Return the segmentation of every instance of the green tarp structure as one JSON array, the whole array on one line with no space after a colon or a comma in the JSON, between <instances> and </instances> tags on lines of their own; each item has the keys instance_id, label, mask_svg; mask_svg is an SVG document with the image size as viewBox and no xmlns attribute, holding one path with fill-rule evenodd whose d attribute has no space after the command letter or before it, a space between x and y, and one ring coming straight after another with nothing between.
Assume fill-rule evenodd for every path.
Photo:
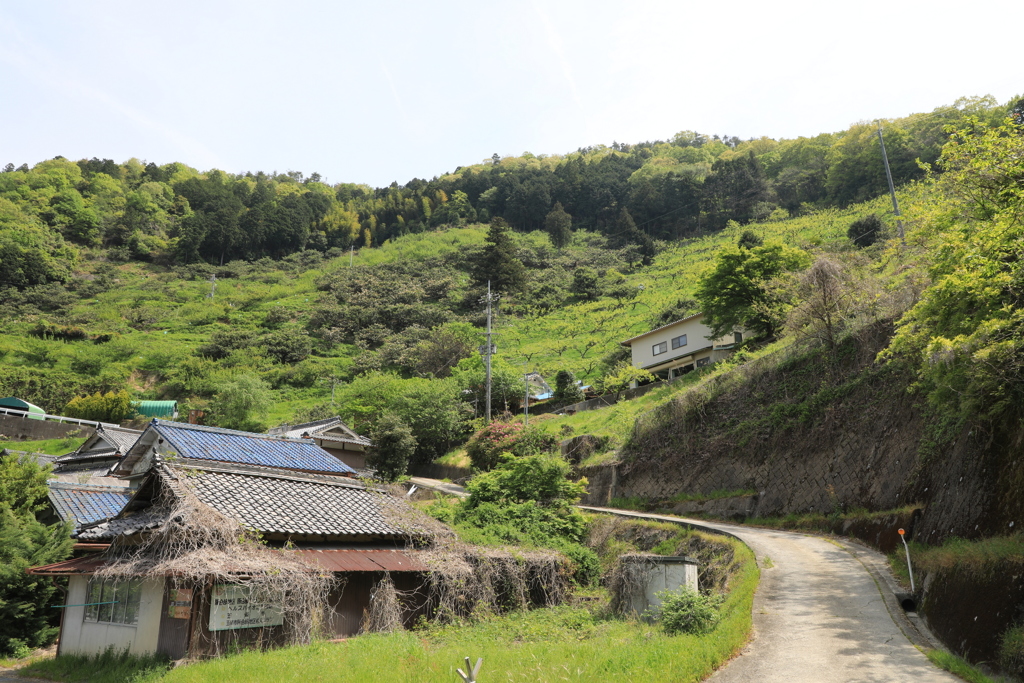
<instances>
[{"instance_id":1,"label":"green tarp structure","mask_svg":"<svg viewBox=\"0 0 1024 683\"><path fill-rule=\"evenodd\" d=\"M25 418L38 420L43 420L46 413L42 408L23 400L10 396L0 400L0 408L10 411L18 411L24 413Z\"/></svg>"},{"instance_id":2,"label":"green tarp structure","mask_svg":"<svg viewBox=\"0 0 1024 683\"><path fill-rule=\"evenodd\" d=\"M177 401L133 401L132 404L136 411L143 416L153 418L165 418L172 419L177 416Z\"/></svg>"}]
</instances>

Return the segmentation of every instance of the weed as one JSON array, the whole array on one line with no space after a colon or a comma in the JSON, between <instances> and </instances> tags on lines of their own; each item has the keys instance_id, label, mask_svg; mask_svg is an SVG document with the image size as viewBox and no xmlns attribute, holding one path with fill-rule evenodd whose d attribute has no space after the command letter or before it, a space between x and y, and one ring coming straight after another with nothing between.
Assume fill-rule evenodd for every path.
<instances>
[{"instance_id":1,"label":"weed","mask_svg":"<svg viewBox=\"0 0 1024 683\"><path fill-rule=\"evenodd\" d=\"M944 651L933 649L926 653L928 658L932 663L941 668L952 673L970 683L996 683L994 680L983 674L960 657Z\"/></svg>"}]
</instances>

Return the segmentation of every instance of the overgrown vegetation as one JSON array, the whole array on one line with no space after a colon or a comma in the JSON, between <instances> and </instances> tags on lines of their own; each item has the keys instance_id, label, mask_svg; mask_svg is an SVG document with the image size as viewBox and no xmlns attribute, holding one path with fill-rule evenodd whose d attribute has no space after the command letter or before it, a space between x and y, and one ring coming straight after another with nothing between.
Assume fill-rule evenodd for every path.
<instances>
[{"instance_id":1,"label":"overgrown vegetation","mask_svg":"<svg viewBox=\"0 0 1024 683\"><path fill-rule=\"evenodd\" d=\"M54 658L39 659L22 668L19 673L30 676L69 683L141 683L158 680L172 667L167 658L159 655L136 656L110 648L98 655L64 655Z\"/></svg>"},{"instance_id":2,"label":"overgrown vegetation","mask_svg":"<svg viewBox=\"0 0 1024 683\"><path fill-rule=\"evenodd\" d=\"M70 556L72 543L69 524L43 525L35 517L47 504L47 480L48 470L27 457L0 457L0 656L25 657L34 649L53 643L58 634L59 615L50 607L60 594L58 587L47 578L26 574L28 568L58 562Z\"/></svg>"}]
</instances>

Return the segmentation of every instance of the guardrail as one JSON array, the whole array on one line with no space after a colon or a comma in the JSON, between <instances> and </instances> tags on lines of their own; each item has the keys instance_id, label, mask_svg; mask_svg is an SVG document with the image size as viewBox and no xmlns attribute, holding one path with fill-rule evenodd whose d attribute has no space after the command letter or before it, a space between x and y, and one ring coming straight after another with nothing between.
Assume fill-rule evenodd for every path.
<instances>
[{"instance_id":1,"label":"guardrail","mask_svg":"<svg viewBox=\"0 0 1024 683\"><path fill-rule=\"evenodd\" d=\"M96 421L45 414L29 413L25 411L5 408L0 408L0 414L4 414L17 417L21 417L25 419L35 419L43 421L50 421L62 423L75 424L99 428L100 426L107 427L120 427L116 424L104 423ZM29 417L31 415L36 417Z\"/></svg>"}]
</instances>

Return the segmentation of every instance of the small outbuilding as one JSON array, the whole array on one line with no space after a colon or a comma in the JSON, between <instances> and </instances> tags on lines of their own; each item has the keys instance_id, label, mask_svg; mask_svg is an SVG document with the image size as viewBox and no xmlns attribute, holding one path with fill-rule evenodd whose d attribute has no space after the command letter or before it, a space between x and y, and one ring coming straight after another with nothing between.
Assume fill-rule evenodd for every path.
<instances>
[{"instance_id":1,"label":"small outbuilding","mask_svg":"<svg viewBox=\"0 0 1024 683\"><path fill-rule=\"evenodd\" d=\"M45 420L46 411L40 407L18 398L11 396L0 398L0 411L13 415L19 415L28 419L41 420Z\"/></svg>"}]
</instances>

